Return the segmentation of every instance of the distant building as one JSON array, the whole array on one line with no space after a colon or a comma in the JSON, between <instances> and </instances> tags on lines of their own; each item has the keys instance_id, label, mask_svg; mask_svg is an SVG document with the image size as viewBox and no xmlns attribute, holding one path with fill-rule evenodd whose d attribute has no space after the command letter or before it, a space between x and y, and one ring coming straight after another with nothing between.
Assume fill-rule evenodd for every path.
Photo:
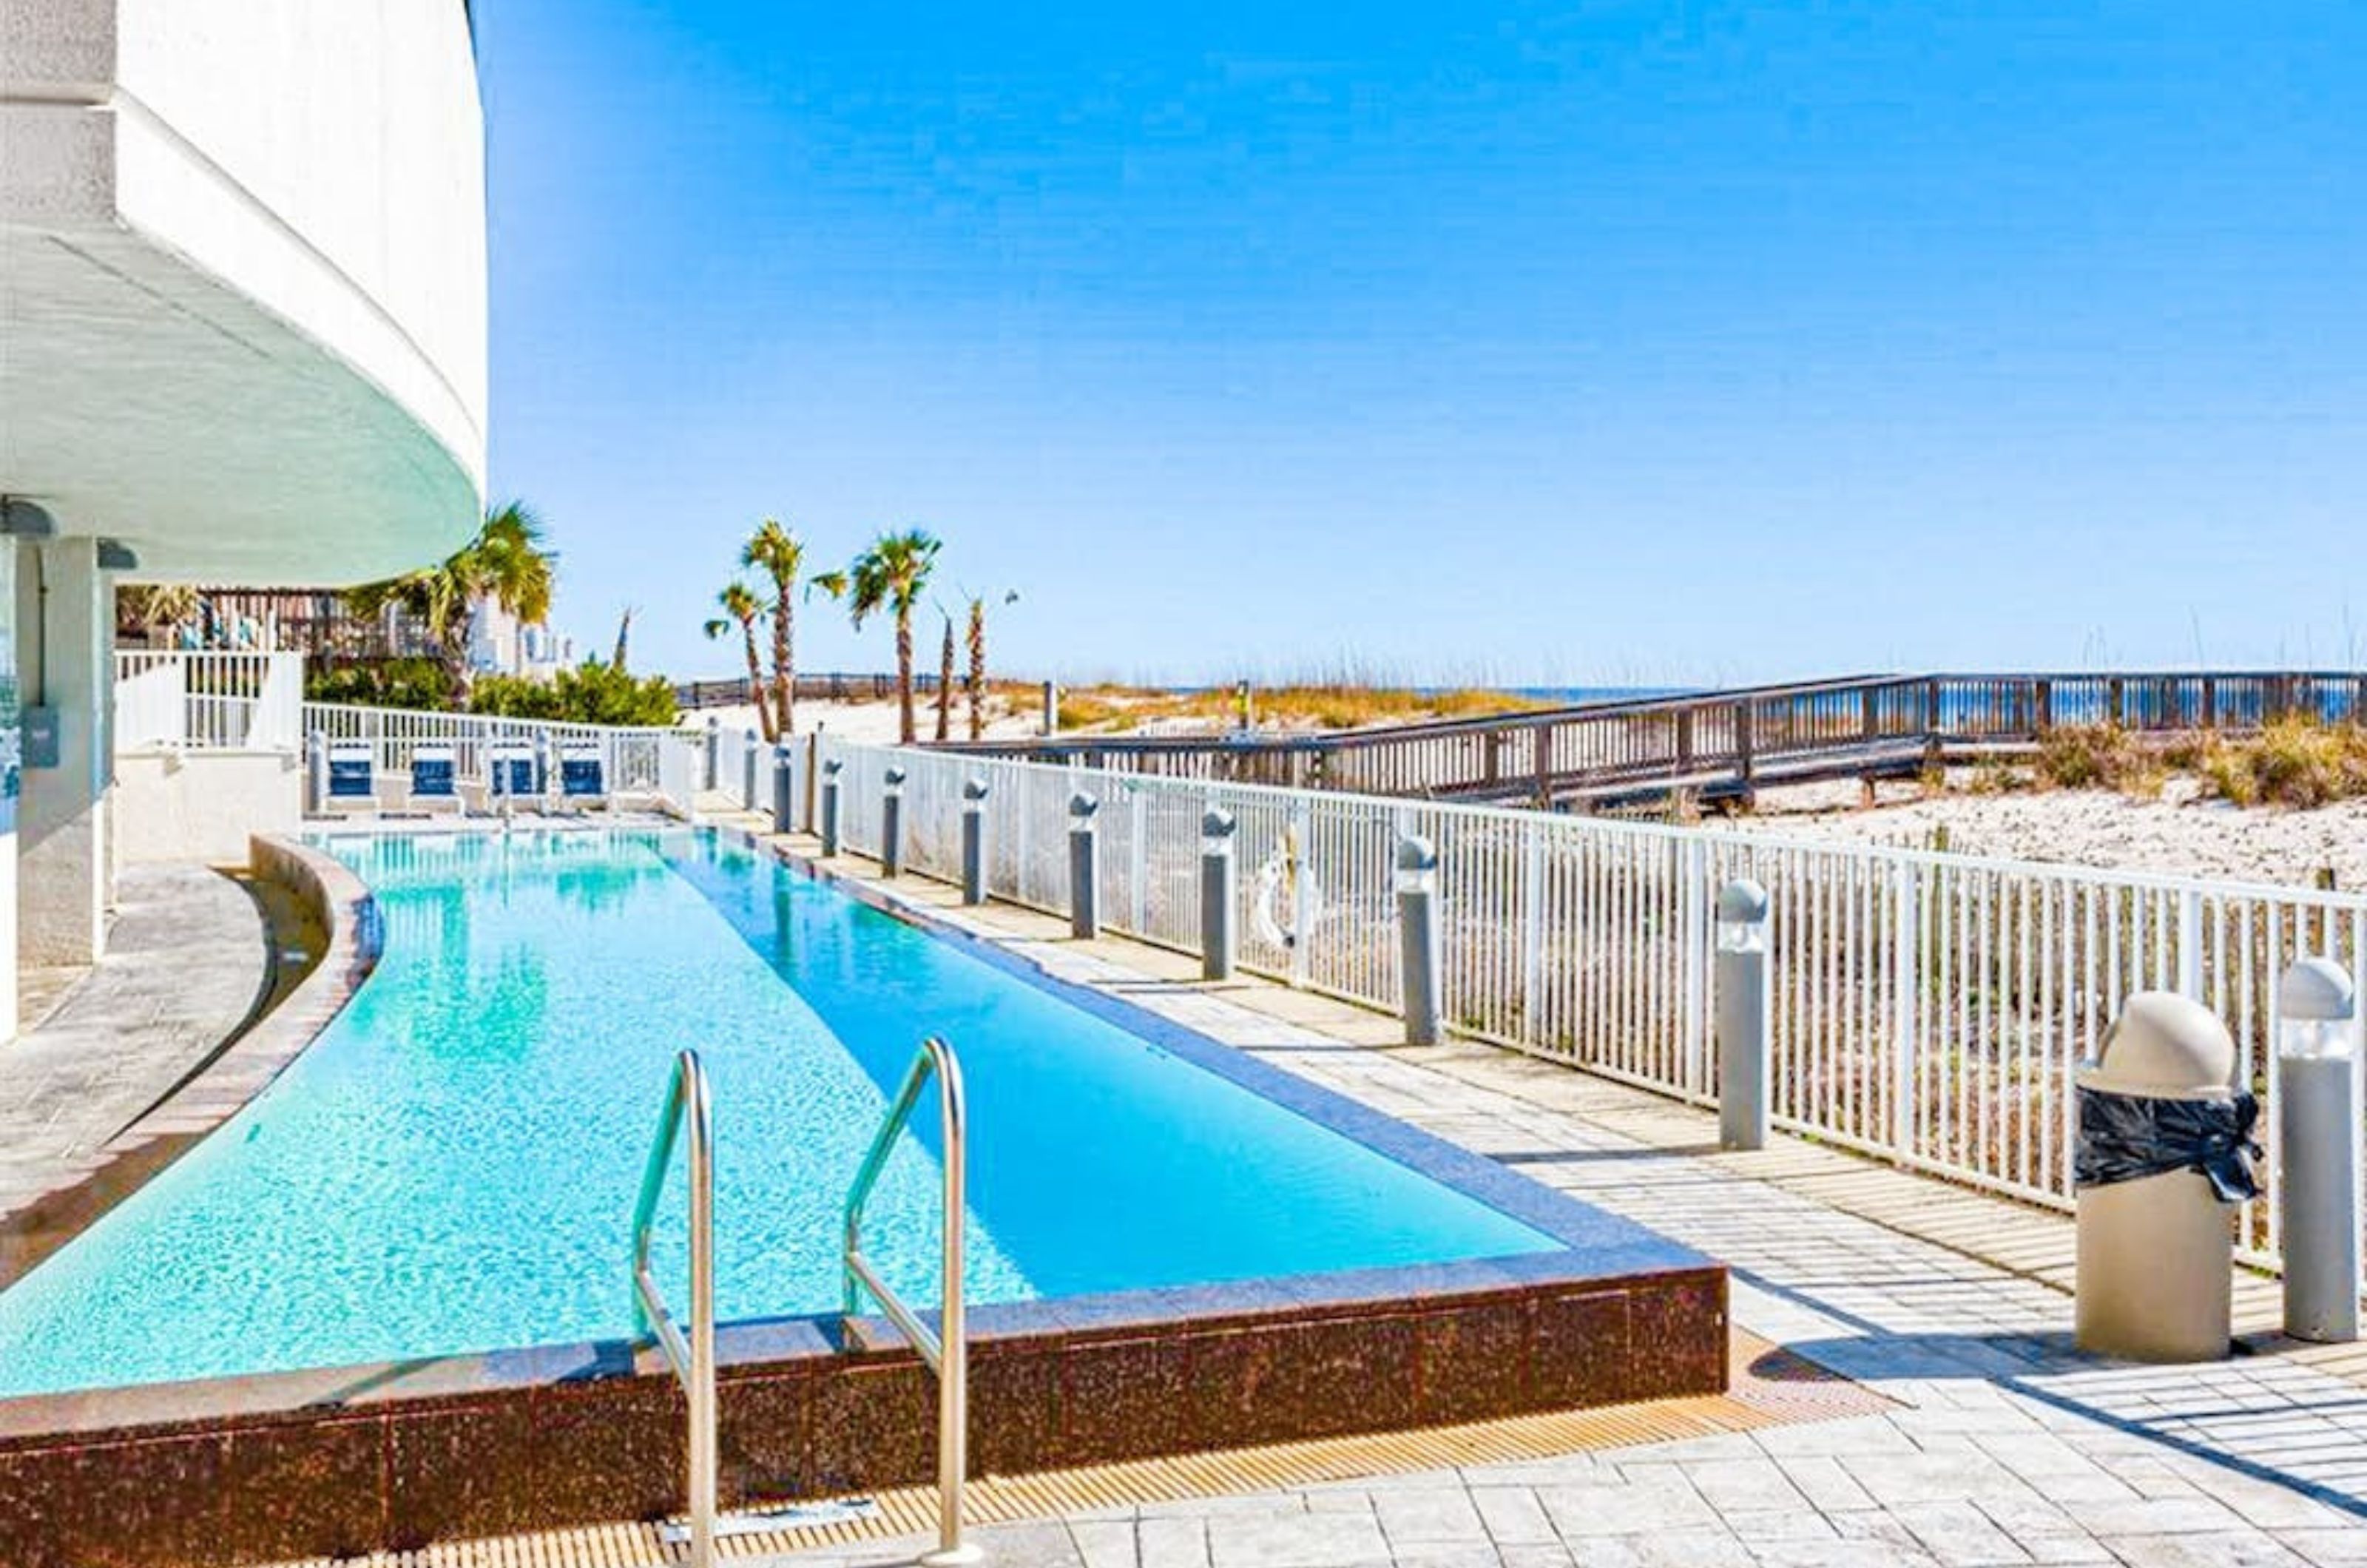
<instances>
[{"instance_id":1,"label":"distant building","mask_svg":"<svg viewBox=\"0 0 2367 1568\"><path fill-rule=\"evenodd\" d=\"M119 605L115 638L119 647L299 652L319 660L363 660L430 656L435 650L423 624L398 605L389 605L374 615L357 615L340 590L218 586L200 589L196 616L176 626L152 627L134 619L128 605ZM468 651L470 667L480 672L548 678L573 660L573 641L541 624L524 625L497 604L481 599L471 611Z\"/></svg>"}]
</instances>

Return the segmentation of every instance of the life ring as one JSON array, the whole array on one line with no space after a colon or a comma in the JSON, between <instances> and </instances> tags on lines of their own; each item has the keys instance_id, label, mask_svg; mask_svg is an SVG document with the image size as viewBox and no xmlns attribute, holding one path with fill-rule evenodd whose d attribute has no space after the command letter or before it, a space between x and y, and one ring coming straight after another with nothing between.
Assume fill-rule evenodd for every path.
<instances>
[{"instance_id":1,"label":"life ring","mask_svg":"<svg viewBox=\"0 0 2367 1568\"><path fill-rule=\"evenodd\" d=\"M1295 832L1286 829L1281 841L1258 867L1251 909L1258 934L1268 944L1292 950L1305 932L1296 928L1302 904L1307 926L1310 929L1320 921L1324 907L1321 891L1298 852ZM1292 923L1285 924L1285 912Z\"/></svg>"}]
</instances>

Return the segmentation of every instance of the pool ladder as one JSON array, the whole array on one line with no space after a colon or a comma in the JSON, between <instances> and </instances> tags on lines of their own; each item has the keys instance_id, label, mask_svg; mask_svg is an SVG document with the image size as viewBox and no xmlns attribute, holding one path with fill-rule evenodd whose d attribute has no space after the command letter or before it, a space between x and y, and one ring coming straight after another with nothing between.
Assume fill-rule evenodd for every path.
<instances>
[{"instance_id":1,"label":"pool ladder","mask_svg":"<svg viewBox=\"0 0 2367 1568\"><path fill-rule=\"evenodd\" d=\"M962 1077L952 1047L934 1035L924 1040L889 1112L876 1134L845 1201L844 1226L844 1308L849 1318L858 1314L866 1291L937 1377L939 1394L939 1546L919 1561L934 1568L977 1562L983 1554L963 1537L963 1498L967 1464L967 1344L963 1286L967 1125ZM688 1407L688 1541L690 1568L713 1568L718 1461L714 1284L711 1096L697 1053L685 1050L676 1058L635 1209L632 1234L632 1276L637 1324L653 1338L685 1392ZM937 1083L943 1145L942 1293L937 1330L934 1331L878 1275L860 1249L865 1206L931 1079ZM689 1326L686 1336L668 1310L649 1266L652 1224L675 1148L685 1129L690 1241Z\"/></svg>"}]
</instances>

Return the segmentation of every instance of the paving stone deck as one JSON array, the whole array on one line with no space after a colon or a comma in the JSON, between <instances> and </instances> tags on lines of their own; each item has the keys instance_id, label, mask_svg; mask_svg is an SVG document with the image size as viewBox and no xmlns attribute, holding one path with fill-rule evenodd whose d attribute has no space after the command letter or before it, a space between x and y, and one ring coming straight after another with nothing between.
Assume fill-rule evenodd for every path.
<instances>
[{"instance_id":1,"label":"paving stone deck","mask_svg":"<svg viewBox=\"0 0 2367 1568\"><path fill-rule=\"evenodd\" d=\"M977 1532L994 1562L1041 1568L1569 1568L1580 1564L1940 1564L2367 1565L2367 1363L2356 1348L2307 1348L2273 1338L2273 1289L2245 1276L2237 1303L2255 1353L2204 1368L2153 1368L2094 1361L2070 1347L2070 1222L1784 1137L1759 1155L1716 1154L1715 1116L1515 1055L1461 1043L1421 1051L1395 1046L1393 1021L1258 981L1204 987L1192 962L1134 943L1067 942L1062 923L1004 907L959 911L947 888L907 876L894 893L1027 954L1061 977L1104 987L1728 1261L1736 1323L1897 1399L1895 1413L1564 1458L1115 1510ZM766 1560L800 1568L911 1562L918 1541Z\"/></svg>"},{"instance_id":2,"label":"paving stone deck","mask_svg":"<svg viewBox=\"0 0 2367 1568\"><path fill-rule=\"evenodd\" d=\"M272 959L261 909L240 883L204 866L128 866L119 880L119 909L100 961L71 986L38 1026L0 1048L0 1222L77 1178L119 1133L176 1085L244 1021L264 990Z\"/></svg>"}]
</instances>

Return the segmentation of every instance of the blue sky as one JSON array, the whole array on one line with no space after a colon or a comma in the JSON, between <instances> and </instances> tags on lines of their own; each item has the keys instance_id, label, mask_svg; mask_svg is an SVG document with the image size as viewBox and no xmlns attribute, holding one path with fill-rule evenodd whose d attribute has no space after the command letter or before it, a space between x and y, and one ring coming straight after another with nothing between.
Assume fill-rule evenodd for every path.
<instances>
[{"instance_id":1,"label":"blue sky","mask_svg":"<svg viewBox=\"0 0 2367 1568\"><path fill-rule=\"evenodd\" d=\"M722 674L737 657L697 629L749 525L776 513L836 558L889 525L941 534L948 584L1023 594L994 624L997 661L1017 672L1195 679L1353 668L1399 678L1569 682L1731 680L1882 668L2358 660L2367 637L2367 10L2341 4L1500 5L914 6L507 0L478 8L491 162L493 489L539 506L562 549L561 624L599 648L629 602L643 667ZM800 637L807 668L887 668L889 639L816 606Z\"/></svg>"}]
</instances>

